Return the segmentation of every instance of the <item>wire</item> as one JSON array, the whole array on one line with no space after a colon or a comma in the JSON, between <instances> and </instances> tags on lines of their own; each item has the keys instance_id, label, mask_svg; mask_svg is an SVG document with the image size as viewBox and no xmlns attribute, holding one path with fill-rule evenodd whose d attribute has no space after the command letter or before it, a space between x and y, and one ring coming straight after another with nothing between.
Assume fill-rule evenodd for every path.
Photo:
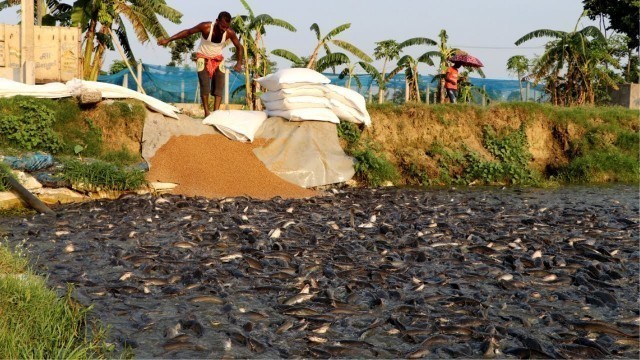
<instances>
[{"instance_id":1,"label":"wire","mask_svg":"<svg viewBox=\"0 0 640 360\"><path fill-rule=\"evenodd\" d=\"M484 49L544 49L544 46L530 47L522 47L518 46L512 47L508 47L488 46L475 46L457 45L453 45L453 47L459 48L463 48Z\"/></svg>"}]
</instances>

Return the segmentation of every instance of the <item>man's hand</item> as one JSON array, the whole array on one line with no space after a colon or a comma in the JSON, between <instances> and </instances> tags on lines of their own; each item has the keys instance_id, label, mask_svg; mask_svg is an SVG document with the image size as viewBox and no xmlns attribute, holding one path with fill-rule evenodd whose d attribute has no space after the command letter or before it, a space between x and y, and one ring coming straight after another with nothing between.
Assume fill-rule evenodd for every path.
<instances>
[{"instance_id":1,"label":"man's hand","mask_svg":"<svg viewBox=\"0 0 640 360\"><path fill-rule=\"evenodd\" d=\"M242 64L238 63L236 63L236 65L234 67L234 71L239 72L243 71L242 70Z\"/></svg>"},{"instance_id":2,"label":"man's hand","mask_svg":"<svg viewBox=\"0 0 640 360\"><path fill-rule=\"evenodd\" d=\"M167 39L159 39L157 43L160 46L164 46L169 43L169 40Z\"/></svg>"}]
</instances>

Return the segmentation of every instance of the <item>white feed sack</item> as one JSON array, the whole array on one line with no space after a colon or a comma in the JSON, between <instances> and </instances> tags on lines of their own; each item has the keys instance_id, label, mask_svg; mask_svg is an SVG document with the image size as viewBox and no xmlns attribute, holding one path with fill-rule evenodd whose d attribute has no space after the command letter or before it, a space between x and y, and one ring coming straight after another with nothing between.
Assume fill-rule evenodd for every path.
<instances>
[{"instance_id":1,"label":"white feed sack","mask_svg":"<svg viewBox=\"0 0 640 360\"><path fill-rule=\"evenodd\" d=\"M366 101L362 95L353 90L330 84L330 79L320 73L310 69L302 68L281 69L280 71L255 80L266 90L260 97L269 116L280 116L292 121L314 120L319 121L327 121L338 123L340 119L350 122L368 126L372 123L366 107ZM311 111L305 109L327 109L335 116L330 116L327 111ZM308 118L311 116L320 116L317 118Z\"/></svg>"},{"instance_id":2,"label":"white feed sack","mask_svg":"<svg viewBox=\"0 0 640 360\"><path fill-rule=\"evenodd\" d=\"M238 110L217 110L213 112L202 121L203 124L213 126L224 135L230 139L243 142L253 142L255 134L263 123L267 118L267 114L262 111Z\"/></svg>"},{"instance_id":3,"label":"white feed sack","mask_svg":"<svg viewBox=\"0 0 640 360\"><path fill-rule=\"evenodd\" d=\"M308 85L326 84L330 84L330 79L320 73L310 69L304 68L291 68L287 69L282 69L272 74L256 79L254 80L257 82L264 88L269 91L277 91L286 88L290 88Z\"/></svg>"},{"instance_id":4,"label":"white feed sack","mask_svg":"<svg viewBox=\"0 0 640 360\"><path fill-rule=\"evenodd\" d=\"M290 121L323 121L330 122L338 125L340 121L337 115L331 110L327 108L301 108L303 109L283 110L268 110L266 111L269 116L274 117L278 116L289 120Z\"/></svg>"}]
</instances>

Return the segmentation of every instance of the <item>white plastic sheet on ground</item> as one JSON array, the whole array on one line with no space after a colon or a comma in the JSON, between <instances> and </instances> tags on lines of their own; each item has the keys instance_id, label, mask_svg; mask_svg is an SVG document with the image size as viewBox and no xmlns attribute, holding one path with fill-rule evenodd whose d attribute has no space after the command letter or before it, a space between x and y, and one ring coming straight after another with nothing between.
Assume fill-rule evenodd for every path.
<instances>
[{"instance_id":1,"label":"white plastic sheet on ground","mask_svg":"<svg viewBox=\"0 0 640 360\"><path fill-rule=\"evenodd\" d=\"M256 138L262 138L271 139L265 146L254 149L254 153L265 165L269 170L285 180L306 188L336 183L344 182L352 178L355 173L354 166L354 159L346 155L340 145L337 133L336 124L318 121L292 122L280 117L269 117L256 134Z\"/></svg>"},{"instance_id":2,"label":"white plastic sheet on ground","mask_svg":"<svg viewBox=\"0 0 640 360\"><path fill-rule=\"evenodd\" d=\"M66 83L55 82L41 85L30 85L6 79L0 78L0 97L12 97L18 95L30 96L41 98L61 98L75 96L79 94L84 90L93 90L100 91L103 98L133 98L144 102L150 108L167 116L177 119L177 114L181 111L172 105L166 103L153 97L113 84L75 79L71 80Z\"/></svg>"}]
</instances>

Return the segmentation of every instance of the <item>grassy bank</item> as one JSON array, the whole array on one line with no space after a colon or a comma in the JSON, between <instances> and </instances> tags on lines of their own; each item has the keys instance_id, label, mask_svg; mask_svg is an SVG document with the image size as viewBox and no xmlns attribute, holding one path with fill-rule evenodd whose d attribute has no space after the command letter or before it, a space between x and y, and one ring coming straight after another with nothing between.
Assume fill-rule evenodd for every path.
<instances>
[{"instance_id":1,"label":"grassy bank","mask_svg":"<svg viewBox=\"0 0 640 360\"><path fill-rule=\"evenodd\" d=\"M364 185L377 186L389 181L399 185L437 186L486 184L543 186L550 184L602 183L613 182L638 183L640 178L639 111L615 107L558 107L545 104L517 103L495 103L487 107L463 104L404 104L368 104L373 126L362 130L350 123L342 123L338 129L345 151L357 159L356 177ZM60 157L66 170L61 179L73 183L84 183L100 189L130 190L145 183L142 172L128 171L125 167L141 161L140 150L145 115L144 104L136 101L104 102L89 108L80 108L73 99L54 100L16 97L0 100L0 152L5 155L19 154L28 151L46 151ZM87 157L100 162L87 162Z\"/></svg>"},{"instance_id":2,"label":"grassy bank","mask_svg":"<svg viewBox=\"0 0 640 360\"><path fill-rule=\"evenodd\" d=\"M105 358L107 348L101 340L103 335L101 331L93 331L92 340L87 339L91 325L87 323L87 310L74 303L69 296L60 297L46 286L45 280L28 270L27 259L18 252L13 251L0 243L0 359L76 359Z\"/></svg>"},{"instance_id":3,"label":"grassy bank","mask_svg":"<svg viewBox=\"0 0 640 360\"><path fill-rule=\"evenodd\" d=\"M501 103L486 107L460 104L432 105L417 104L397 105L371 105L369 109L373 125L361 132L355 127L343 123L341 133L346 148L373 152L376 160L385 159L389 164L364 167L368 170L380 169L379 176L360 172L357 176L366 183L379 184L378 179L389 180L401 185L468 185L479 184L534 185L619 182L638 183L640 178L640 162L639 111L615 107L575 107L569 108L533 103Z\"/></svg>"}]
</instances>

